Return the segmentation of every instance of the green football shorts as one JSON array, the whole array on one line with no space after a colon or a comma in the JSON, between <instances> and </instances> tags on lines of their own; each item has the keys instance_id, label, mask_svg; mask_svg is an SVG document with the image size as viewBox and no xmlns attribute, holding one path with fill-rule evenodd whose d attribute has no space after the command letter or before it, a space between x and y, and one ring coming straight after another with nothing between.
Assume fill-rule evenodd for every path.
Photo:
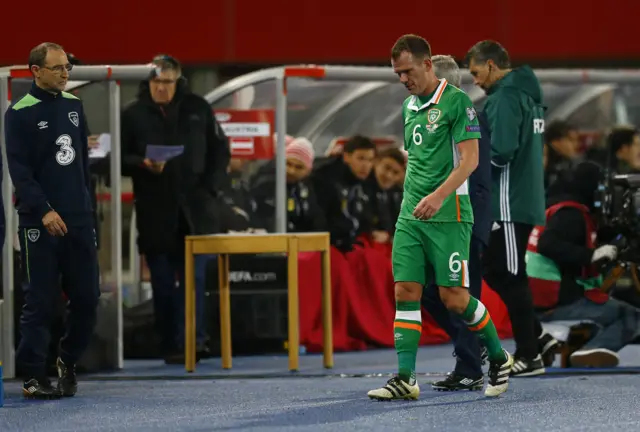
<instances>
[{"instance_id":1,"label":"green football shorts","mask_svg":"<svg viewBox=\"0 0 640 432\"><path fill-rule=\"evenodd\" d=\"M417 282L424 286L428 283L435 282L438 286L449 287L469 287L468 262L472 227L472 223L452 222L428 222L398 219L393 244L392 258L394 282Z\"/></svg>"}]
</instances>

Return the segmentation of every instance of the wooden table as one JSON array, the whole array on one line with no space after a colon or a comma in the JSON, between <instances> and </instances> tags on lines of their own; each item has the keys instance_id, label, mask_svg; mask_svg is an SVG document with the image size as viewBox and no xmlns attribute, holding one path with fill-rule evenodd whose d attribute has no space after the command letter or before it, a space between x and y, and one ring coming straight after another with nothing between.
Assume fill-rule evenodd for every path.
<instances>
[{"instance_id":1,"label":"wooden table","mask_svg":"<svg viewBox=\"0 0 640 432\"><path fill-rule=\"evenodd\" d=\"M330 257L330 242L329 233L317 233L265 234L228 234L187 236L185 240L185 367L187 372L194 372L196 363L196 325L194 256L201 254L218 254L218 261L221 345L222 368L231 370L232 364L230 304L229 254L257 254L284 253L288 254L288 335L289 371L299 370L299 307L298 284L298 253L318 251L322 253L322 279L323 351L323 364L325 368L333 368L332 313Z\"/></svg>"}]
</instances>

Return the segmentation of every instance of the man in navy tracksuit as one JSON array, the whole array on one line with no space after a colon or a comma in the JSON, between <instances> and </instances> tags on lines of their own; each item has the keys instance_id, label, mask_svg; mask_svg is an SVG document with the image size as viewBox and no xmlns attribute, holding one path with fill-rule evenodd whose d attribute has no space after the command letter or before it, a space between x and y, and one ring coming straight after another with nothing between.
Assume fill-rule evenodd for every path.
<instances>
[{"instance_id":1,"label":"man in navy tracksuit","mask_svg":"<svg viewBox=\"0 0 640 432\"><path fill-rule=\"evenodd\" d=\"M75 395L76 389L75 365L88 345L94 328L99 292L94 211L91 203L86 124L82 104L78 98L64 91L71 66L64 51L58 44L44 43L31 50L29 65L35 79L29 93L11 105L6 114L6 139L8 168L15 188L23 273L24 304L21 319L21 338L16 357L18 371L25 379L23 390L25 397L46 398ZM59 378L57 388L52 386L46 375L45 364L50 338L50 324L56 301L59 297L60 276L66 281L63 286L68 302L68 315L65 334L61 340L57 365Z\"/></svg>"},{"instance_id":2,"label":"man in navy tracksuit","mask_svg":"<svg viewBox=\"0 0 640 432\"><path fill-rule=\"evenodd\" d=\"M480 341L460 318L450 313L440 299L437 289L433 285L424 290L422 304L438 324L452 339L457 360L454 371L443 380L432 383L432 387L437 390L453 391L458 390L481 390L484 383L482 368ZM479 164L470 177L470 196L474 217L474 223L470 247L469 265L470 285L469 291L472 296L479 299L481 297L482 275L481 256L483 248L487 246L491 228L491 167L490 162L491 144L488 124L485 113L479 113L478 118L481 131L481 139L479 139ZM456 86L460 85L459 69L454 59L448 56L434 56L433 61L437 77L445 78Z\"/></svg>"}]
</instances>

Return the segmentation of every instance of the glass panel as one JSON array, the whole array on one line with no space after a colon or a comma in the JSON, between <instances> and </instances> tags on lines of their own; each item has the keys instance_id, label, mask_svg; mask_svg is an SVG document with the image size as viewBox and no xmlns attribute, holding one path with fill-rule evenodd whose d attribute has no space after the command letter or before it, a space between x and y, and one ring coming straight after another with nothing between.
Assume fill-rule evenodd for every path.
<instances>
[{"instance_id":1,"label":"glass panel","mask_svg":"<svg viewBox=\"0 0 640 432\"><path fill-rule=\"evenodd\" d=\"M11 90L11 98L13 102L17 101L29 92L33 81L32 79L26 79L19 78L21 79L13 79L10 81L11 87L10 92Z\"/></svg>"},{"instance_id":2,"label":"glass panel","mask_svg":"<svg viewBox=\"0 0 640 432\"><path fill-rule=\"evenodd\" d=\"M401 117L401 107L407 96L407 90L401 84L387 84L377 89L365 94L347 105L321 126L310 139L314 144L317 155L324 155L332 140L339 136L351 136L357 134L369 136L387 136L396 138L400 144L402 140L403 127Z\"/></svg>"},{"instance_id":3,"label":"glass panel","mask_svg":"<svg viewBox=\"0 0 640 432\"><path fill-rule=\"evenodd\" d=\"M616 122L614 106L614 99L615 89L610 89L599 93L578 107L567 117L567 121L582 131L588 131L601 130L609 127Z\"/></svg>"},{"instance_id":4,"label":"glass panel","mask_svg":"<svg viewBox=\"0 0 640 432\"><path fill-rule=\"evenodd\" d=\"M83 106L86 115L90 133L107 133L109 130L109 116L105 115L108 111L109 89L109 82L92 82L72 89L69 91L79 97L83 102Z\"/></svg>"},{"instance_id":5,"label":"glass panel","mask_svg":"<svg viewBox=\"0 0 640 432\"><path fill-rule=\"evenodd\" d=\"M618 94L621 98L626 108L626 114L627 118L625 121L637 127L640 127L640 85L626 85L619 87Z\"/></svg>"},{"instance_id":6,"label":"glass panel","mask_svg":"<svg viewBox=\"0 0 640 432\"><path fill-rule=\"evenodd\" d=\"M333 101L340 93L356 86L357 84L341 81L322 81L292 78L287 80L287 101L288 105L287 128L287 133L295 136L309 119L319 110ZM275 109L276 102L275 97L275 80L269 80L247 87L228 96L214 103L212 108L241 109L251 109L270 108Z\"/></svg>"},{"instance_id":7,"label":"glass panel","mask_svg":"<svg viewBox=\"0 0 640 432\"><path fill-rule=\"evenodd\" d=\"M547 108L546 114L553 112L559 105L567 100L571 96L581 89L584 86L578 85L564 85L549 83L542 83L541 85L543 93L543 100L544 104ZM478 111L483 111L487 98L485 94L478 100L473 103Z\"/></svg>"}]
</instances>

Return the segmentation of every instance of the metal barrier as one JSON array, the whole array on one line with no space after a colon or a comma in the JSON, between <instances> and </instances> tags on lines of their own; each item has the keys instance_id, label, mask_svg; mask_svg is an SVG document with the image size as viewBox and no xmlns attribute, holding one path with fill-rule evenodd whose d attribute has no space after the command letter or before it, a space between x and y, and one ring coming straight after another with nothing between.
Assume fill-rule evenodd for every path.
<instances>
[{"instance_id":1,"label":"metal barrier","mask_svg":"<svg viewBox=\"0 0 640 432\"><path fill-rule=\"evenodd\" d=\"M15 376L14 347L14 312L12 303L14 282L13 265L13 241L17 228L17 222L13 210L13 187L7 168L3 173L2 197L6 213L6 238L2 257L3 279L3 294L2 317L0 339L2 348L0 360L4 362L4 377L11 378ZM152 65L105 66L77 66L72 70L70 79L86 81L109 81L109 108L111 143L110 175L112 179L121 179L120 146L120 115L121 109L119 80L140 80L148 78ZM118 305L117 331L118 335L116 366L122 368L123 362L122 284L122 224L121 181L113 181L111 188L111 239L112 243L111 266L115 294L119 300ZM11 79L31 78L31 72L27 66L13 66L0 69L0 140L2 140L2 157L6 162L6 155L4 114L11 104Z\"/></svg>"}]
</instances>

